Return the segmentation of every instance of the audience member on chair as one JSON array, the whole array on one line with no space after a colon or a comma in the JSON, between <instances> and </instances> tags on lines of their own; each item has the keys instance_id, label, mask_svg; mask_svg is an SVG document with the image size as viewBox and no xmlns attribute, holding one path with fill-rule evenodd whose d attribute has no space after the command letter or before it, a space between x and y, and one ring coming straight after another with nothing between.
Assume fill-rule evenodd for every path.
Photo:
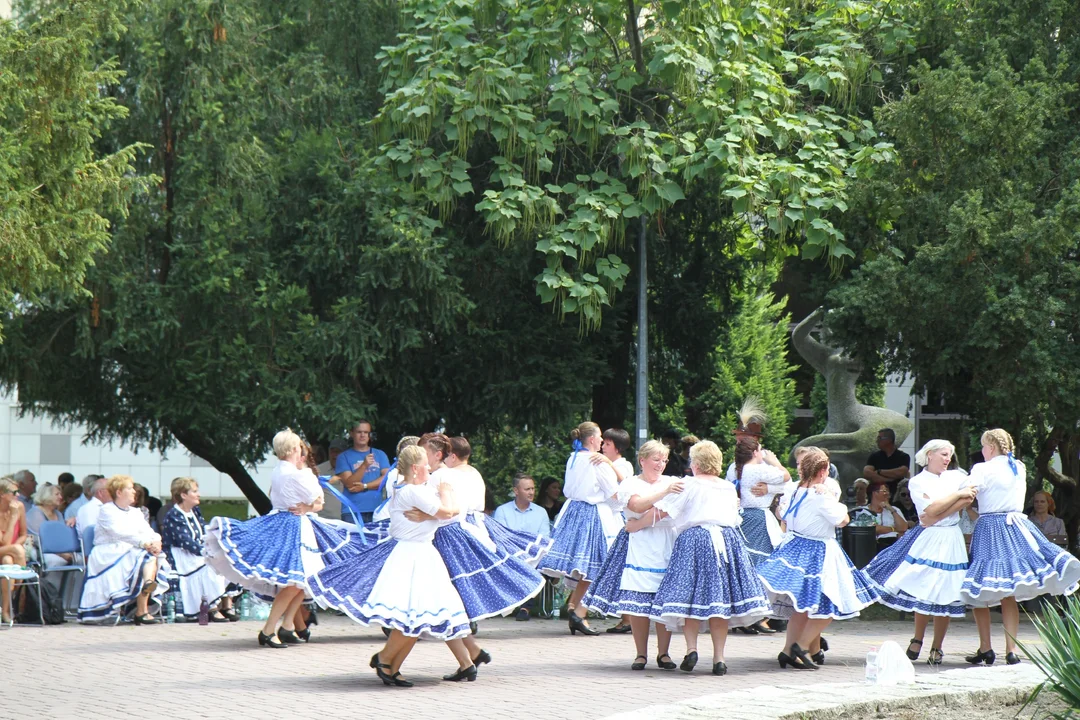
<instances>
[{"instance_id":1,"label":"audience member on chair","mask_svg":"<svg viewBox=\"0 0 1080 720\"><path fill-rule=\"evenodd\" d=\"M9 477L0 478L0 565L15 565L24 566L27 560L25 544L28 536L25 508L16 496L18 488L15 482ZM0 578L0 615L4 624L10 624L12 620L12 596L16 582L9 578Z\"/></svg>"}]
</instances>

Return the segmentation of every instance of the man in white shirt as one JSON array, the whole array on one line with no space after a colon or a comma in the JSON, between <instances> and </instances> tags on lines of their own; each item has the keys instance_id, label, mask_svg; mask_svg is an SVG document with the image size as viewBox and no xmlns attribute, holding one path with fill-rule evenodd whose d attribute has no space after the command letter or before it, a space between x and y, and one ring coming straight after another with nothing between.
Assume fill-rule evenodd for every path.
<instances>
[{"instance_id":1,"label":"man in white shirt","mask_svg":"<svg viewBox=\"0 0 1080 720\"><path fill-rule=\"evenodd\" d=\"M536 488L534 478L524 473L517 473L513 480L513 488L514 500L497 507L493 514L493 519L509 529L543 537L550 537L552 531L546 510L533 502ZM517 621L526 621L530 619L529 607L533 604L531 600L517 610L516 617Z\"/></svg>"},{"instance_id":2,"label":"man in white shirt","mask_svg":"<svg viewBox=\"0 0 1080 720\"><path fill-rule=\"evenodd\" d=\"M28 511L34 505L33 498L37 488L37 483L35 475L29 470L24 469L18 471L13 475L13 479L18 488L17 498L25 507Z\"/></svg>"},{"instance_id":3,"label":"man in white shirt","mask_svg":"<svg viewBox=\"0 0 1080 720\"><path fill-rule=\"evenodd\" d=\"M86 528L96 525L99 515L104 504L111 501L107 488L107 479L99 478L92 484L91 498L78 512L76 518L76 527L78 535L81 539Z\"/></svg>"},{"instance_id":4,"label":"man in white shirt","mask_svg":"<svg viewBox=\"0 0 1080 720\"><path fill-rule=\"evenodd\" d=\"M81 481L82 491L82 495L68 505L64 512L64 516L65 520L76 520L78 511L89 502L93 492L93 485L96 480L103 477L101 474L89 474Z\"/></svg>"}]
</instances>

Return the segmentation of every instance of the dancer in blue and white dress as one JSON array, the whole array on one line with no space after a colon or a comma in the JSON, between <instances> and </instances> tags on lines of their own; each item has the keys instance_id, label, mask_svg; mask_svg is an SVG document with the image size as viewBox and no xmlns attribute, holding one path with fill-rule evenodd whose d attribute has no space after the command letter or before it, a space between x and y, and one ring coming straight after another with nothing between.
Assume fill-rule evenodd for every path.
<instances>
[{"instance_id":1,"label":"dancer in blue and white dress","mask_svg":"<svg viewBox=\"0 0 1080 720\"><path fill-rule=\"evenodd\" d=\"M697 640L702 620L708 622L713 648L713 675L724 675L727 671L724 653L729 625L750 626L769 614L770 607L763 587L746 552L739 525L738 500L734 486L719 476L723 471L723 455L712 441L701 441L690 448L689 457L693 477L684 478L684 492L665 496L656 502L654 511L658 518L671 517L678 534L666 572L653 600L651 617L670 626L683 622L687 652L679 668L691 672L698 661Z\"/></svg>"},{"instance_id":2,"label":"dancer in blue and white dress","mask_svg":"<svg viewBox=\"0 0 1080 720\"><path fill-rule=\"evenodd\" d=\"M896 543L877 554L861 572L880 595L880 602L893 609L914 613L915 630L906 653L909 659L918 660L929 618L934 616L934 633L928 664L939 665L943 662L942 644L952 617L964 617L965 606L960 597L961 586L968 567L968 558L963 535L959 526L959 513L970 505L975 496L973 488L960 489L967 477L958 470L949 470L948 466L955 452L954 446L946 440L934 439L926 443L916 456L916 463L925 468L909 481L909 491L921 523L904 534Z\"/></svg>"},{"instance_id":3,"label":"dancer in blue and white dress","mask_svg":"<svg viewBox=\"0 0 1080 720\"><path fill-rule=\"evenodd\" d=\"M620 483L619 494L626 506L627 524L613 544L603 568L582 599L582 605L604 614L628 617L637 652L631 670L644 670L646 666L650 620L655 595L666 573L676 537L674 522L669 518L659 519L651 510L659 500L671 494L682 492L683 479L661 476L670 451L663 443L653 440L645 443L638 449L638 461L642 471L640 475L627 478ZM664 624L657 623L658 667L673 670L676 666L669 656L671 632Z\"/></svg>"},{"instance_id":4,"label":"dancer in blue and white dress","mask_svg":"<svg viewBox=\"0 0 1080 720\"><path fill-rule=\"evenodd\" d=\"M135 625L154 624L158 622L149 612L149 602L158 600L169 588L167 577L169 567L164 555L160 535L153 531L138 508L134 507L135 495L134 481L130 476L116 475L108 479L106 488L113 501L102 505L96 524L93 550L89 556L78 613L79 622L99 621L126 613L133 603Z\"/></svg>"},{"instance_id":5,"label":"dancer in blue and white dress","mask_svg":"<svg viewBox=\"0 0 1080 720\"><path fill-rule=\"evenodd\" d=\"M269 497L273 509L269 514L246 521L239 521L221 516L213 518L207 530L204 552L208 563L228 581L236 583L265 598L274 598L269 615L258 637L259 646L279 649L302 642L296 634L295 617L304 600L308 577L327 565L363 552L364 547L358 535L340 525L333 525L314 514L322 507L323 491L314 473L303 465L303 441L292 431L287 429L275 434L273 448L279 462L272 472ZM281 630L276 629L281 619Z\"/></svg>"},{"instance_id":6,"label":"dancer in blue and white dress","mask_svg":"<svg viewBox=\"0 0 1080 720\"><path fill-rule=\"evenodd\" d=\"M555 578L566 578L578 582L568 602L570 634L599 635L585 620L587 610L581 601L592 581L597 577L607 557L609 545L605 537L605 527L612 523L612 508L606 501L616 495L618 486L616 474L608 463L591 461L592 454L598 453L602 442L601 430L595 422L584 422L571 432L574 450L567 462L563 486L563 492L567 500L555 524L552 548L538 566L540 572Z\"/></svg>"},{"instance_id":7,"label":"dancer in blue and white dress","mask_svg":"<svg viewBox=\"0 0 1080 720\"><path fill-rule=\"evenodd\" d=\"M771 557L757 566L758 574L768 591L776 616L790 616L784 648L778 656L781 667L813 670L818 668L806 651L833 619L845 619L857 616L861 610L878 599L877 593L857 571L836 540L835 529L848 523L847 508L839 502L825 484L829 471L829 457L819 448L808 448L801 456L799 464L800 481L794 493L782 500L780 508L790 535Z\"/></svg>"},{"instance_id":8,"label":"dancer in blue and white dress","mask_svg":"<svg viewBox=\"0 0 1080 720\"><path fill-rule=\"evenodd\" d=\"M198 506L201 500L198 483L191 477L178 477L172 481L170 491L174 504L164 516L161 530L163 546L178 577L181 604L179 610L189 619L199 614L203 600L209 604L211 622L238 621L239 617L232 609L232 598L241 593L239 586L227 584L222 576L207 564L203 552L206 532L205 523Z\"/></svg>"},{"instance_id":9,"label":"dancer in blue and white dress","mask_svg":"<svg viewBox=\"0 0 1080 720\"><path fill-rule=\"evenodd\" d=\"M426 454L421 447L411 446L403 449L398 456L398 469L404 484L399 486L390 503L390 539L364 553L323 569L309 579L312 595L320 605L337 609L362 626L377 625L391 630L383 648L371 658L370 665L386 686L411 687L413 683L401 677L400 668L421 635L451 642L469 635L469 621L465 607L452 582L445 562L433 543L440 521L459 515L458 503L451 483L441 483L437 489L429 483ZM459 671L444 680L476 680L476 668L462 644L451 644L459 663Z\"/></svg>"},{"instance_id":10,"label":"dancer in blue and white dress","mask_svg":"<svg viewBox=\"0 0 1080 720\"><path fill-rule=\"evenodd\" d=\"M422 436L420 444L427 454L429 465L443 465L428 481L434 487L436 482L449 484L454 490L459 510L455 516L441 520L433 542L443 559L455 588L463 602L470 621L474 623L485 618L508 614L542 591L545 582L542 576L522 560L498 548L487 533L485 523L475 521L476 513L483 514L487 489L480 473L466 462L471 453L468 441L463 437L448 438L439 434ZM491 662L491 656L470 636L448 643L457 657L463 644L472 664ZM447 680L471 679L468 675L448 676Z\"/></svg>"},{"instance_id":11,"label":"dancer in blue and white dress","mask_svg":"<svg viewBox=\"0 0 1080 720\"><path fill-rule=\"evenodd\" d=\"M1019 603L1045 594L1066 595L1074 592L1080 582L1080 562L1067 551L1050 543L1022 513L1026 491L1026 468L1013 456L1014 446L1011 436L1001 428L983 432L981 439L984 462L974 465L966 484L976 490L980 515L971 542L969 566L961 588L962 600L973 607L980 638L979 652L964 659L973 664L995 662L991 639L989 608L1000 605L1006 636L1006 659L1009 665L1021 662L1014 650L1019 626Z\"/></svg>"},{"instance_id":12,"label":"dancer in blue and white dress","mask_svg":"<svg viewBox=\"0 0 1080 720\"><path fill-rule=\"evenodd\" d=\"M764 449L758 438L751 435L743 435L737 439L734 453L736 461L729 466L726 479L734 484L739 495L742 518L741 529L745 538L748 555L755 566L770 556L784 537L779 522L771 509L775 496L782 494L791 476L772 452ZM754 625L738 629L746 634L775 633L765 619Z\"/></svg>"}]
</instances>

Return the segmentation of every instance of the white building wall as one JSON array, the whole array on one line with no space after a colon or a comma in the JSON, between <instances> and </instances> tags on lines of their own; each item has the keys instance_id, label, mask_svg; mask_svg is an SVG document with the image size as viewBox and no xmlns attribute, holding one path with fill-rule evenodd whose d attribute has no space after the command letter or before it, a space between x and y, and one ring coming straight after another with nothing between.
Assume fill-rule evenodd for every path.
<instances>
[{"instance_id":1,"label":"white building wall","mask_svg":"<svg viewBox=\"0 0 1080 720\"><path fill-rule=\"evenodd\" d=\"M146 487L151 494L163 499L167 497L172 479L179 476L191 476L199 482L201 495L205 498L244 498L232 479L178 445L163 454L143 449L137 452L118 443L108 444L86 443L85 427L65 425L48 416L20 416L15 396L0 394L0 476L26 468L35 473L39 483L55 482L61 472L71 472L78 481L92 472L106 475L127 474ZM259 465L248 470L262 489L268 492L270 472L275 463L265 458Z\"/></svg>"},{"instance_id":2,"label":"white building wall","mask_svg":"<svg viewBox=\"0 0 1080 720\"><path fill-rule=\"evenodd\" d=\"M912 401L911 392L913 383L911 379L905 375L891 375L886 378L884 401L884 407L906 416L915 423L914 406ZM914 464L914 457L918 449L915 445L917 432L913 430L900 446L901 450L907 453Z\"/></svg>"}]
</instances>

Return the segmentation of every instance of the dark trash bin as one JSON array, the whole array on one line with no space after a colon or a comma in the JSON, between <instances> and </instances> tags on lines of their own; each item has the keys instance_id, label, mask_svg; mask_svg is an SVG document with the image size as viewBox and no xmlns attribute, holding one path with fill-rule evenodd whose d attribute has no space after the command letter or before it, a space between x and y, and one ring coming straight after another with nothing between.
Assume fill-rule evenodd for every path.
<instances>
[{"instance_id":1,"label":"dark trash bin","mask_svg":"<svg viewBox=\"0 0 1080 720\"><path fill-rule=\"evenodd\" d=\"M877 551L876 526L856 526L848 525L843 528L843 548L857 569L861 569L871 562Z\"/></svg>"}]
</instances>

